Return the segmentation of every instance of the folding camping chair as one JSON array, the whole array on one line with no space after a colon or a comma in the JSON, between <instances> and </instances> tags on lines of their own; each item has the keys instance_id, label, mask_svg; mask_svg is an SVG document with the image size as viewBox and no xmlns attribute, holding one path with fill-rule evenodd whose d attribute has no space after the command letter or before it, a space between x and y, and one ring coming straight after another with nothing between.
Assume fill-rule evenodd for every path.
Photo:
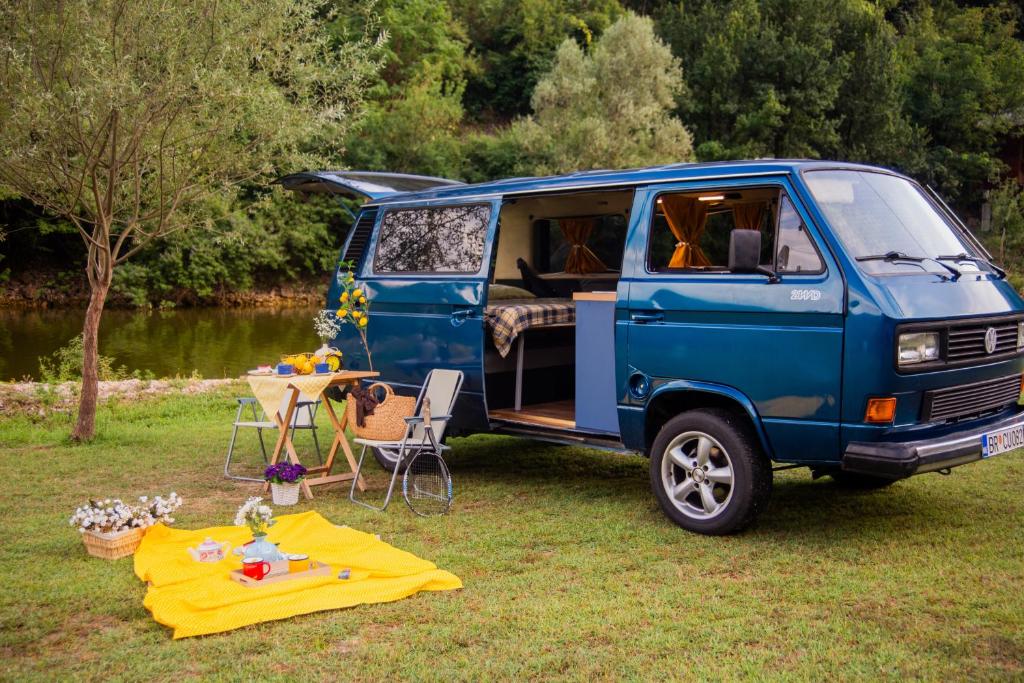
<instances>
[{"instance_id":1,"label":"folding camping chair","mask_svg":"<svg viewBox=\"0 0 1024 683\"><path fill-rule=\"evenodd\" d=\"M278 430L278 425L264 413L257 417L256 407L259 401L252 397L237 398L238 407L224 467L224 476L230 479L248 481L262 482L263 478L256 478L231 474L230 467L239 428L256 428L264 464L270 464L262 434L264 429ZM293 439L297 430L309 430L312 435L317 456L322 465L323 461L317 435L315 420L319 400L300 394L292 419L290 427ZM291 394L290 390L284 394L277 414L283 418L287 410ZM251 409L253 420L243 420L241 416L247 406Z\"/></svg>"},{"instance_id":2,"label":"folding camping chair","mask_svg":"<svg viewBox=\"0 0 1024 683\"><path fill-rule=\"evenodd\" d=\"M420 452L430 449L439 453L449 449L442 441L465 375L461 371L446 369L433 369L428 374L417 399L413 417L405 418L407 425L406 433L400 441L380 441L357 438L353 441L362 447L349 497L352 502L377 511L384 511L389 505L399 473L403 468L403 463ZM385 459L393 462L394 467L383 505L378 507L355 498L356 488L368 448L376 449ZM424 399L427 399L429 422L424 422Z\"/></svg>"}]
</instances>

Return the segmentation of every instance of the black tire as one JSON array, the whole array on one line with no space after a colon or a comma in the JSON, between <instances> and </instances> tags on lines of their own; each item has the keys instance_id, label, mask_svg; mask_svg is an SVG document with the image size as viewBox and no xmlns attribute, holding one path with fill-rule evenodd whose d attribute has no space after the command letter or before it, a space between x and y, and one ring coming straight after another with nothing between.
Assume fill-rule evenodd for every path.
<instances>
[{"instance_id":1,"label":"black tire","mask_svg":"<svg viewBox=\"0 0 1024 683\"><path fill-rule=\"evenodd\" d=\"M852 490L875 490L884 488L893 484L898 480L882 478L864 474L839 470L828 472L835 484L842 488Z\"/></svg>"},{"instance_id":2,"label":"black tire","mask_svg":"<svg viewBox=\"0 0 1024 683\"><path fill-rule=\"evenodd\" d=\"M375 459L381 467L389 473L393 473L395 466L395 461L390 459L385 456L376 448L369 448L370 451ZM403 464L399 470L400 474L404 473L407 465Z\"/></svg>"},{"instance_id":3,"label":"black tire","mask_svg":"<svg viewBox=\"0 0 1024 683\"><path fill-rule=\"evenodd\" d=\"M679 526L690 531L707 535L724 535L738 532L751 524L766 507L771 494L773 475L770 461L763 453L759 441L744 417L723 409L702 409L687 412L670 419L658 433L651 450L650 477L652 490L666 516ZM705 473L688 472L673 459L662 468L669 450L683 452L692 442L701 443L705 437L718 444L709 448L710 459L702 468ZM703 510L690 511L694 498L703 503L702 485L710 486L716 498L724 493L725 485L712 482L709 464L716 472L727 466L732 470L728 494L708 512L705 505ZM684 493L674 495L665 487L674 482ZM688 493L685 482L692 483L695 493ZM710 517L699 518L702 513Z\"/></svg>"}]
</instances>

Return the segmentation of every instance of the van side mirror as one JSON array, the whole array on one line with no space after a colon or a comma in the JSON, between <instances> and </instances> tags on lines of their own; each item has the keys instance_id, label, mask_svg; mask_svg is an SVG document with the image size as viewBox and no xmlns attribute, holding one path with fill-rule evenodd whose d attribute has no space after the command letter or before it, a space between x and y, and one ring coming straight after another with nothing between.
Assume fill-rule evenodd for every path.
<instances>
[{"instance_id":1,"label":"van side mirror","mask_svg":"<svg viewBox=\"0 0 1024 683\"><path fill-rule=\"evenodd\" d=\"M762 236L759 230L735 229L730 232L729 257L729 271L735 273L760 273L768 276L768 283L775 283L779 281L777 274L770 269L760 265L761 240Z\"/></svg>"}]
</instances>

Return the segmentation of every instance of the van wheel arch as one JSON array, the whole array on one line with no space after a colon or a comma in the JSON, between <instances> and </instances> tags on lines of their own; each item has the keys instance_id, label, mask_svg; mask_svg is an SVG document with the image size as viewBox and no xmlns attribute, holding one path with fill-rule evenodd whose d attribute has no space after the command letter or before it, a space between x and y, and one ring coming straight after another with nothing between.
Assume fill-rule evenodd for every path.
<instances>
[{"instance_id":1,"label":"van wheel arch","mask_svg":"<svg viewBox=\"0 0 1024 683\"><path fill-rule=\"evenodd\" d=\"M750 409L734 398L725 394L712 391L681 389L672 391L665 391L651 398L645 410L644 441L644 455L650 456L653 443L663 426L671 419L685 412L702 409L715 409L733 413L736 417L746 421L751 431L760 440L762 450L766 457L771 461L771 451L758 417L751 414Z\"/></svg>"}]
</instances>

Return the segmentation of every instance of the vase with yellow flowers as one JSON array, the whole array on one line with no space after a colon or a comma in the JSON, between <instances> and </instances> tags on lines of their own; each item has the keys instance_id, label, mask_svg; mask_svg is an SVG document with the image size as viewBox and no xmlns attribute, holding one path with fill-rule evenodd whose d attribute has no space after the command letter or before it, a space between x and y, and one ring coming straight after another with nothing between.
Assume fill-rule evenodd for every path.
<instances>
[{"instance_id":1,"label":"vase with yellow flowers","mask_svg":"<svg viewBox=\"0 0 1024 683\"><path fill-rule=\"evenodd\" d=\"M373 366L371 354L367 340L367 329L369 320L370 302L363 287L355 280L351 262L343 262L341 266L347 270L339 274L339 281L341 285L341 292L339 298L339 306L336 312L336 316L342 324L347 323L353 325L357 332L366 354L369 370L373 372Z\"/></svg>"}]
</instances>

